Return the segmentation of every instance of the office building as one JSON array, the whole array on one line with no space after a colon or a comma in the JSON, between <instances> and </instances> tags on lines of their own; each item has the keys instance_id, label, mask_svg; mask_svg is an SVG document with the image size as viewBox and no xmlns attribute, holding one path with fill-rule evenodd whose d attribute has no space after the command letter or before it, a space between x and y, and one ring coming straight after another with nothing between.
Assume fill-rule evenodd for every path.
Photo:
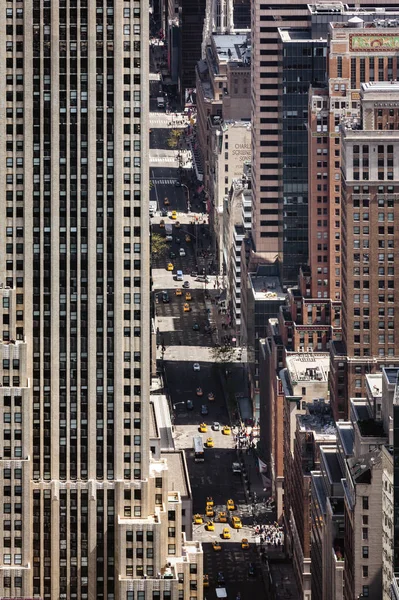
<instances>
[{"instance_id":1,"label":"office building","mask_svg":"<svg viewBox=\"0 0 399 600\"><path fill-rule=\"evenodd\" d=\"M169 489L167 460L150 456L150 298L148 194L148 5L140 2L69 0L27 0L2 3L0 67L3 74L0 105L2 216L0 230L0 269L2 328L0 347L0 401L2 408L0 444L0 486L2 552L0 559L0 597L87 599L189 598L192 589L202 599L202 552L200 543L186 542L182 534L181 494Z\"/></svg>"},{"instance_id":2,"label":"office building","mask_svg":"<svg viewBox=\"0 0 399 600\"><path fill-rule=\"evenodd\" d=\"M250 187L251 183L250 174L251 166L250 162L245 162L242 177L238 179L234 179L228 196L224 198L223 209L223 227L222 260L223 286L226 291L226 300L229 314L231 319L231 325L235 330L239 340L238 345L241 346L240 340L241 318L241 250L242 244L251 227L251 194Z\"/></svg>"},{"instance_id":3,"label":"office building","mask_svg":"<svg viewBox=\"0 0 399 600\"><path fill-rule=\"evenodd\" d=\"M195 104L195 71L196 63L200 60L202 53L201 49L204 26L206 0L168 0L167 4L166 29L166 36L168 47L168 65L170 72L170 91L175 92L182 106Z\"/></svg>"},{"instance_id":4,"label":"office building","mask_svg":"<svg viewBox=\"0 0 399 600\"><path fill-rule=\"evenodd\" d=\"M290 217L286 226L292 225L291 237L284 233L284 203L286 194L283 187L284 177L288 176L284 168L283 129L282 125L284 96L291 90L296 96L296 101L301 102L298 96L307 95L309 88L309 81L306 76L306 70L297 74L298 80L289 82L283 95L279 90L283 61L280 50L279 30L312 28L311 38L315 40L326 39L330 21L345 21L368 9L363 9L361 1L356 8L349 8L340 2L326 3L316 3L309 5L292 2L284 4L273 2L268 4L254 3L252 11L252 23L251 32L253 48L252 65L252 114L251 118L253 129L252 145L253 167L253 244L251 250L251 262L257 265L259 261L258 255L264 262L273 263L278 255L282 269L283 283L291 284L296 281L296 274L287 272L287 280L284 274L284 253L296 248L306 252L304 241L295 237L294 220ZM292 183L293 190L289 196L289 212L297 210L297 216L303 228L306 216L302 209L294 208L295 204L306 204L308 191L304 181L298 190L294 187L295 182L286 179L286 192ZM390 18L390 8L397 8L394 2L377 1L363 19L370 20L381 18ZM291 153L290 159L291 171L300 171L304 165L302 151L295 161L295 154ZM306 57L300 56L297 63L300 67L306 63ZM304 255L304 265L308 257Z\"/></svg>"},{"instance_id":5,"label":"office building","mask_svg":"<svg viewBox=\"0 0 399 600\"><path fill-rule=\"evenodd\" d=\"M349 119L341 125L342 213L342 341L331 343L331 361L330 382L331 400L336 418L343 418L348 412L348 399L352 393L359 397L364 395L364 373L377 371L385 364L398 364L399 341L395 335L395 312L397 283L395 269L395 248L399 242L397 230L394 225L396 198L398 190L395 184L399 176L393 157L399 148L398 127L399 101L399 85L394 82L370 82L361 86L360 99L360 118Z\"/></svg>"},{"instance_id":6,"label":"office building","mask_svg":"<svg viewBox=\"0 0 399 600\"><path fill-rule=\"evenodd\" d=\"M311 472L318 469L320 465L321 446L333 445L336 441L336 433L331 414L327 405L315 404L311 402L307 403L305 408L301 401L297 402L297 409L291 410L295 403L292 397L287 396L285 401L289 406L290 419L284 424L284 515L286 551L292 556L296 582L301 596L305 600L311 600L311 529L310 525L311 509L310 501L311 497ZM333 481L339 483L340 471Z\"/></svg>"}]
</instances>

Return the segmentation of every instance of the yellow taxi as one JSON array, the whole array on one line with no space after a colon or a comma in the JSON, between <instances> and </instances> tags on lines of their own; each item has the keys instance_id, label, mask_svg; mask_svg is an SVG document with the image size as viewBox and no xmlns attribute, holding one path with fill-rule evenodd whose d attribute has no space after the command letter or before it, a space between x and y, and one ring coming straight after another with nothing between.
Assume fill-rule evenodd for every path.
<instances>
[{"instance_id":1,"label":"yellow taxi","mask_svg":"<svg viewBox=\"0 0 399 600\"><path fill-rule=\"evenodd\" d=\"M182 296L182 290L181 288L177 288L175 292L175 295L178 296Z\"/></svg>"},{"instance_id":2,"label":"yellow taxi","mask_svg":"<svg viewBox=\"0 0 399 600\"><path fill-rule=\"evenodd\" d=\"M185 299L186 301L190 301L192 300L192 296L190 292L186 292L185 295Z\"/></svg>"},{"instance_id":3,"label":"yellow taxi","mask_svg":"<svg viewBox=\"0 0 399 600\"><path fill-rule=\"evenodd\" d=\"M215 397L213 393L211 392L209 393L208 394L208 400L210 401L214 401L215 399Z\"/></svg>"},{"instance_id":4,"label":"yellow taxi","mask_svg":"<svg viewBox=\"0 0 399 600\"><path fill-rule=\"evenodd\" d=\"M228 499L226 505L228 510L232 511L235 510L235 504L233 500L232 499Z\"/></svg>"},{"instance_id":5,"label":"yellow taxi","mask_svg":"<svg viewBox=\"0 0 399 600\"><path fill-rule=\"evenodd\" d=\"M222 430L223 435L229 435L231 434L231 430L229 426L224 426Z\"/></svg>"},{"instance_id":6,"label":"yellow taxi","mask_svg":"<svg viewBox=\"0 0 399 600\"><path fill-rule=\"evenodd\" d=\"M191 241L191 237L188 235L185 236L185 241L188 243L192 242Z\"/></svg>"},{"instance_id":7,"label":"yellow taxi","mask_svg":"<svg viewBox=\"0 0 399 600\"><path fill-rule=\"evenodd\" d=\"M174 266L173 263L168 263L167 268L168 271L172 271L174 270Z\"/></svg>"},{"instance_id":8,"label":"yellow taxi","mask_svg":"<svg viewBox=\"0 0 399 600\"><path fill-rule=\"evenodd\" d=\"M242 528L242 523L240 518L236 516L233 516L232 519L232 525L234 529L238 529Z\"/></svg>"},{"instance_id":9,"label":"yellow taxi","mask_svg":"<svg viewBox=\"0 0 399 600\"><path fill-rule=\"evenodd\" d=\"M213 541L212 546L214 551L221 551L222 549L222 547L219 541Z\"/></svg>"},{"instance_id":10,"label":"yellow taxi","mask_svg":"<svg viewBox=\"0 0 399 600\"><path fill-rule=\"evenodd\" d=\"M206 433L207 431L207 425L205 423L201 423L199 427L199 431L202 433Z\"/></svg>"},{"instance_id":11,"label":"yellow taxi","mask_svg":"<svg viewBox=\"0 0 399 600\"><path fill-rule=\"evenodd\" d=\"M161 220L159 225L161 229L162 228L165 228L165 224L164 220Z\"/></svg>"},{"instance_id":12,"label":"yellow taxi","mask_svg":"<svg viewBox=\"0 0 399 600\"><path fill-rule=\"evenodd\" d=\"M212 437L208 437L210 438L207 438L206 442L206 446L209 448L213 448L214 446L214 442Z\"/></svg>"},{"instance_id":13,"label":"yellow taxi","mask_svg":"<svg viewBox=\"0 0 399 600\"><path fill-rule=\"evenodd\" d=\"M183 311L186 312L190 312L191 310L191 308L189 304L187 303L185 303L183 307Z\"/></svg>"},{"instance_id":14,"label":"yellow taxi","mask_svg":"<svg viewBox=\"0 0 399 600\"><path fill-rule=\"evenodd\" d=\"M203 395L203 391L201 387L198 387L196 390L196 394L197 396L201 396Z\"/></svg>"},{"instance_id":15,"label":"yellow taxi","mask_svg":"<svg viewBox=\"0 0 399 600\"><path fill-rule=\"evenodd\" d=\"M211 520L206 523L206 527L207 531L215 531L215 526L213 521Z\"/></svg>"},{"instance_id":16,"label":"yellow taxi","mask_svg":"<svg viewBox=\"0 0 399 600\"><path fill-rule=\"evenodd\" d=\"M194 524L201 524L203 523L203 519L201 515L199 514L195 514L194 517Z\"/></svg>"},{"instance_id":17,"label":"yellow taxi","mask_svg":"<svg viewBox=\"0 0 399 600\"><path fill-rule=\"evenodd\" d=\"M219 512L218 518L220 523L227 523L227 516L226 512L222 511L223 512Z\"/></svg>"},{"instance_id":18,"label":"yellow taxi","mask_svg":"<svg viewBox=\"0 0 399 600\"><path fill-rule=\"evenodd\" d=\"M177 213L174 209L171 214L171 216L172 220L176 220L177 218Z\"/></svg>"},{"instance_id":19,"label":"yellow taxi","mask_svg":"<svg viewBox=\"0 0 399 600\"><path fill-rule=\"evenodd\" d=\"M245 550L248 549L249 549L249 543L247 538L243 538L241 542L241 548Z\"/></svg>"},{"instance_id":20,"label":"yellow taxi","mask_svg":"<svg viewBox=\"0 0 399 600\"><path fill-rule=\"evenodd\" d=\"M222 533L222 538L225 539L230 539L231 537L231 533L229 528L228 527L224 527Z\"/></svg>"},{"instance_id":21,"label":"yellow taxi","mask_svg":"<svg viewBox=\"0 0 399 600\"><path fill-rule=\"evenodd\" d=\"M166 197L164 199L164 205L166 206L170 205L169 199Z\"/></svg>"},{"instance_id":22,"label":"yellow taxi","mask_svg":"<svg viewBox=\"0 0 399 600\"><path fill-rule=\"evenodd\" d=\"M175 227L176 228L180 228L181 226L181 225L179 221L176 221L175 225L174 223Z\"/></svg>"},{"instance_id":23,"label":"yellow taxi","mask_svg":"<svg viewBox=\"0 0 399 600\"><path fill-rule=\"evenodd\" d=\"M208 505L213 507L214 505L213 497L209 496L208 495L206 502L207 507Z\"/></svg>"},{"instance_id":24,"label":"yellow taxi","mask_svg":"<svg viewBox=\"0 0 399 600\"><path fill-rule=\"evenodd\" d=\"M212 506L207 506L206 509L206 517L211 518L215 517L214 516L214 511Z\"/></svg>"},{"instance_id":25,"label":"yellow taxi","mask_svg":"<svg viewBox=\"0 0 399 600\"><path fill-rule=\"evenodd\" d=\"M204 574L203 577L203 587L205 588L209 587L209 576L206 574Z\"/></svg>"}]
</instances>

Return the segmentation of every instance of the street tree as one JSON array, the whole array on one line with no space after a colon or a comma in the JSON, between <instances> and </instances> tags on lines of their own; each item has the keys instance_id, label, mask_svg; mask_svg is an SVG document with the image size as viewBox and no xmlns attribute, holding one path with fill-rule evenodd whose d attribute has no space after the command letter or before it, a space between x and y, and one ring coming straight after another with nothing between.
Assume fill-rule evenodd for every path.
<instances>
[{"instance_id":1,"label":"street tree","mask_svg":"<svg viewBox=\"0 0 399 600\"><path fill-rule=\"evenodd\" d=\"M163 256L166 252L168 248L168 244L163 236L157 233L152 233L151 238L151 254L155 256Z\"/></svg>"},{"instance_id":2,"label":"street tree","mask_svg":"<svg viewBox=\"0 0 399 600\"><path fill-rule=\"evenodd\" d=\"M178 146L180 138L182 134L182 130L177 129L173 129L170 133L169 137L167 141L168 147L172 149L176 149Z\"/></svg>"},{"instance_id":3,"label":"street tree","mask_svg":"<svg viewBox=\"0 0 399 600\"><path fill-rule=\"evenodd\" d=\"M211 350L211 355L214 362L221 365L229 363L233 360L235 355L235 351L233 347L224 345L224 346L213 347Z\"/></svg>"}]
</instances>

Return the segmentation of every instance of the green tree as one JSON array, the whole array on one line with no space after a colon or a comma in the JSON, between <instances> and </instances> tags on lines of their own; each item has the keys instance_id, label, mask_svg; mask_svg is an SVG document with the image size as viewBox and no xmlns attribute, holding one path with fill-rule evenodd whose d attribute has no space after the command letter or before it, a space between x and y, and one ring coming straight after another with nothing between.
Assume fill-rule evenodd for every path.
<instances>
[{"instance_id":1,"label":"green tree","mask_svg":"<svg viewBox=\"0 0 399 600\"><path fill-rule=\"evenodd\" d=\"M151 238L151 254L154 255L159 256L163 256L166 252L168 248L168 245L165 238L160 234L158 233L152 233Z\"/></svg>"},{"instance_id":2,"label":"green tree","mask_svg":"<svg viewBox=\"0 0 399 600\"><path fill-rule=\"evenodd\" d=\"M235 351L233 347L229 346L220 346L218 347L213 347L211 350L211 355L214 362L220 364L225 364L229 363L233 360L235 355Z\"/></svg>"},{"instance_id":3,"label":"green tree","mask_svg":"<svg viewBox=\"0 0 399 600\"><path fill-rule=\"evenodd\" d=\"M167 141L168 146L172 149L176 149L178 146L179 141L182 134L182 130L177 129L173 129L170 133L169 137Z\"/></svg>"}]
</instances>

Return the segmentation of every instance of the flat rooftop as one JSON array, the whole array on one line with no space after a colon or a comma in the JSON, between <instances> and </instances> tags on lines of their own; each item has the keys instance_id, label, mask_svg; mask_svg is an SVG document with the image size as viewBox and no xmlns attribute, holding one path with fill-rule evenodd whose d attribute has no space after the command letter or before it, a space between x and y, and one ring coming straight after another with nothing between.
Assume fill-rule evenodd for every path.
<instances>
[{"instance_id":1,"label":"flat rooftop","mask_svg":"<svg viewBox=\"0 0 399 600\"><path fill-rule=\"evenodd\" d=\"M382 373L378 373L374 374L366 374L366 384L367 388L370 392L371 396L375 398L379 398L382 397Z\"/></svg>"},{"instance_id":2,"label":"flat rooftop","mask_svg":"<svg viewBox=\"0 0 399 600\"><path fill-rule=\"evenodd\" d=\"M312 39L310 29L290 29L278 28L280 38L283 43L303 42L312 43L317 43L319 44L324 41L326 42L328 40L320 39Z\"/></svg>"},{"instance_id":3,"label":"flat rooftop","mask_svg":"<svg viewBox=\"0 0 399 600\"><path fill-rule=\"evenodd\" d=\"M279 278L276 276L265 276L254 274L249 274L251 284L255 300L272 301L280 300L284 301L286 297L286 293L282 289Z\"/></svg>"},{"instance_id":4,"label":"flat rooftop","mask_svg":"<svg viewBox=\"0 0 399 600\"><path fill-rule=\"evenodd\" d=\"M398 378L399 372L399 367L388 367L390 368L385 367L384 369L383 367L382 373L386 375L385 376L389 384L394 385L396 384Z\"/></svg>"},{"instance_id":5,"label":"flat rooftop","mask_svg":"<svg viewBox=\"0 0 399 600\"><path fill-rule=\"evenodd\" d=\"M390 32L396 33L399 25L399 13L396 8L396 12L390 14L388 19L386 13L372 12L363 12L359 15L355 14L352 18L345 22L339 22L337 21L329 23L332 29L354 29L361 32L363 30L389 28ZM375 15L375 19L372 21L365 21L360 17L363 15ZM350 11L348 14L353 14Z\"/></svg>"},{"instance_id":6,"label":"flat rooftop","mask_svg":"<svg viewBox=\"0 0 399 600\"><path fill-rule=\"evenodd\" d=\"M324 463L329 474L330 481L335 484L339 484L343 476L340 465L337 450L333 451L327 451L320 449L323 455Z\"/></svg>"},{"instance_id":7,"label":"flat rooftop","mask_svg":"<svg viewBox=\"0 0 399 600\"><path fill-rule=\"evenodd\" d=\"M367 98L374 93L379 94L384 94L384 96L387 94L394 93L395 95L399 93L399 82L391 80L393 81L369 82L361 84L361 92L366 95Z\"/></svg>"},{"instance_id":8,"label":"flat rooftop","mask_svg":"<svg viewBox=\"0 0 399 600\"><path fill-rule=\"evenodd\" d=\"M354 438L354 431L352 423L343 421L341 422L338 421L336 424L338 438L340 439L342 447L346 457L353 456Z\"/></svg>"},{"instance_id":9,"label":"flat rooftop","mask_svg":"<svg viewBox=\"0 0 399 600\"><path fill-rule=\"evenodd\" d=\"M292 381L309 383L310 382L327 382L328 380L329 367L330 363L329 354L325 353L291 353L287 352L286 361L287 367Z\"/></svg>"},{"instance_id":10,"label":"flat rooftop","mask_svg":"<svg viewBox=\"0 0 399 600\"><path fill-rule=\"evenodd\" d=\"M247 35L242 34L226 35L215 34L212 37L219 61L234 62L242 62L244 50L246 49L247 39Z\"/></svg>"},{"instance_id":11,"label":"flat rooftop","mask_svg":"<svg viewBox=\"0 0 399 600\"><path fill-rule=\"evenodd\" d=\"M298 425L300 431L313 432L318 441L324 440L325 441L331 442L336 440L336 430L334 420L331 414L319 414L314 413L310 414L301 414L296 416Z\"/></svg>"},{"instance_id":12,"label":"flat rooftop","mask_svg":"<svg viewBox=\"0 0 399 600\"><path fill-rule=\"evenodd\" d=\"M161 440L161 451L164 450L174 449L174 442L172 432L172 425L170 417L170 413L167 399L165 395L159 394L152 394L151 398L153 402L158 435Z\"/></svg>"},{"instance_id":13,"label":"flat rooftop","mask_svg":"<svg viewBox=\"0 0 399 600\"><path fill-rule=\"evenodd\" d=\"M155 411L154 403L150 401L150 438L155 438L159 437L159 434L157 429Z\"/></svg>"},{"instance_id":14,"label":"flat rooftop","mask_svg":"<svg viewBox=\"0 0 399 600\"><path fill-rule=\"evenodd\" d=\"M170 452L161 452L161 459L166 460L168 467L168 491L179 491L182 498L191 496L191 490L187 478L187 474L186 465L183 454L183 451L174 451Z\"/></svg>"},{"instance_id":15,"label":"flat rooftop","mask_svg":"<svg viewBox=\"0 0 399 600\"><path fill-rule=\"evenodd\" d=\"M316 2L312 4L308 4L307 7L311 14L328 14L341 13L347 15L361 16L362 15L374 15L378 16L383 15L382 17L398 13L398 8L395 6L370 8L370 7L354 7L340 1L333 1L329 2Z\"/></svg>"}]
</instances>

